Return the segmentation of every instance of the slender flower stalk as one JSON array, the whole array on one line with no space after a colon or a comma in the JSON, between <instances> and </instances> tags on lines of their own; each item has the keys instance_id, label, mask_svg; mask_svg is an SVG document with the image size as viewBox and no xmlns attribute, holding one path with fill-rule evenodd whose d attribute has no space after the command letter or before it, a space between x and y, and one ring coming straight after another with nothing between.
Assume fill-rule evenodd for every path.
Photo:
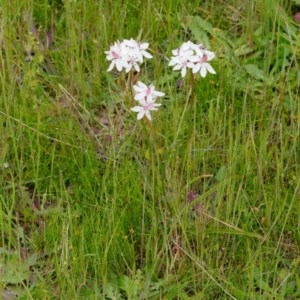
<instances>
[{"instance_id":1,"label":"slender flower stalk","mask_svg":"<svg viewBox=\"0 0 300 300\"><path fill-rule=\"evenodd\" d=\"M191 69L190 71L191 75L191 90L192 88L191 93L191 104L192 106L195 101L195 87L196 89L195 84L195 76Z\"/></svg>"}]
</instances>

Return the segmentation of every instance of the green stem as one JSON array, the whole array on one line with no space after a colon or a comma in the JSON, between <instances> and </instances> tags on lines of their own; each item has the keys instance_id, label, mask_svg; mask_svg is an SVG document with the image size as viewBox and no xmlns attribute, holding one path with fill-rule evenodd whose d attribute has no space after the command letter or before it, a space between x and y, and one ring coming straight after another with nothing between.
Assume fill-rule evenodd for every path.
<instances>
[{"instance_id":1,"label":"green stem","mask_svg":"<svg viewBox=\"0 0 300 300\"><path fill-rule=\"evenodd\" d=\"M192 69L190 70L191 78L191 90L192 88L191 97L191 105L192 107L195 101L195 77L193 71L192 73Z\"/></svg>"},{"instance_id":2,"label":"green stem","mask_svg":"<svg viewBox=\"0 0 300 300\"><path fill-rule=\"evenodd\" d=\"M187 161L188 165L190 164L189 159L190 161L193 150L193 139L195 131L194 124L195 103L196 99L195 86L195 77L191 70L190 69L191 87L191 95L189 100L190 105L188 125L187 140L187 149L186 147L187 152L186 153L187 157ZM190 175L192 175L192 170Z\"/></svg>"},{"instance_id":3,"label":"green stem","mask_svg":"<svg viewBox=\"0 0 300 300\"><path fill-rule=\"evenodd\" d=\"M190 107L190 118L188 134L188 139L189 141L192 135L192 125L193 115L195 103L196 98L195 89L195 77L191 68L190 72L191 76L191 90Z\"/></svg>"},{"instance_id":4,"label":"green stem","mask_svg":"<svg viewBox=\"0 0 300 300\"><path fill-rule=\"evenodd\" d=\"M151 121L146 117L145 116L145 120L147 125L154 134L156 137L157 133L152 125Z\"/></svg>"},{"instance_id":5,"label":"green stem","mask_svg":"<svg viewBox=\"0 0 300 300\"><path fill-rule=\"evenodd\" d=\"M127 87L127 89L128 87L130 91L130 95L133 102L133 104L135 100L134 100L133 85L132 78L133 80L133 74L131 70L128 77L128 83L129 83Z\"/></svg>"}]
</instances>

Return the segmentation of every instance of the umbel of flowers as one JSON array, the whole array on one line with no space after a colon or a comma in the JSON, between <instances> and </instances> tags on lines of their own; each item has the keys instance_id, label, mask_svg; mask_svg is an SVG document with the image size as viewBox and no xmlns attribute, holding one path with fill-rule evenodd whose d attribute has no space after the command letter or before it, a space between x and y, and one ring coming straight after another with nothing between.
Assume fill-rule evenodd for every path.
<instances>
[{"instance_id":1,"label":"umbel of flowers","mask_svg":"<svg viewBox=\"0 0 300 300\"><path fill-rule=\"evenodd\" d=\"M172 51L173 56L170 58L169 66L173 66L175 70L181 70L182 77L185 77L187 69L191 69L192 73L194 74L199 72L202 77L206 76L208 72L212 74L217 74L209 62L215 58L215 53L208 50L201 44L195 44L189 41L184 43L178 48ZM111 71L115 68L120 72L124 69L126 73L130 72L133 68L136 72L140 72L140 64L144 63L144 58L152 59L152 55L146 51L150 44L145 42L144 43L138 42L131 38L130 40L117 41L112 45L108 51L105 51L106 59L111 62L107 71ZM131 110L138 113L137 118L139 120L146 116L147 119L151 121L151 116L150 111L158 110L158 108L161 104L156 103L157 97L163 97L165 94L156 90L153 84L148 86L140 81L135 85L133 86L134 94L133 98L138 102L139 106L134 106Z\"/></svg>"},{"instance_id":2,"label":"umbel of flowers","mask_svg":"<svg viewBox=\"0 0 300 300\"><path fill-rule=\"evenodd\" d=\"M192 70L193 74L199 72L202 77L205 77L207 74L207 72L214 74L216 74L215 70L212 67L208 62L212 60L215 56L215 53L207 50L202 44L195 44L189 41L184 43L178 48L172 51L173 56L172 56L168 66L174 66L173 70L181 70L182 77L185 77L188 68Z\"/></svg>"},{"instance_id":3,"label":"umbel of flowers","mask_svg":"<svg viewBox=\"0 0 300 300\"><path fill-rule=\"evenodd\" d=\"M111 71L115 67L120 73L124 68L127 74L133 67L137 72L140 72L140 68L139 65L143 63L144 57L149 59L153 57L145 50L149 47L149 43L141 43L136 41L131 38L130 41L126 39L122 41L118 41L111 45L109 51L105 51L106 59L111 62L109 67L107 71Z\"/></svg>"},{"instance_id":4,"label":"umbel of flowers","mask_svg":"<svg viewBox=\"0 0 300 300\"><path fill-rule=\"evenodd\" d=\"M166 94L162 93L164 92L156 91L154 85L147 86L143 83L139 81L138 84L133 86L135 93L134 99L139 102L139 106L136 106L130 109L133 110L131 111L138 112L137 119L139 120L143 118L145 116L151 121L152 119L149 111L158 110L157 106L158 107L162 105L160 104L155 103L155 102L158 97L162 97Z\"/></svg>"},{"instance_id":5,"label":"umbel of flowers","mask_svg":"<svg viewBox=\"0 0 300 300\"><path fill-rule=\"evenodd\" d=\"M136 72L140 72L140 67L139 65L143 63L145 57L146 58L151 59L153 57L146 51L149 47L149 43L142 43L138 42L131 38L130 41L126 39L122 41L118 41L113 44L108 51L105 51L106 59L111 62L108 71L110 71L115 68L120 72L124 69L127 74L133 68ZM153 83L149 87L140 81L139 80L138 84L133 86L134 92L134 100L138 101L138 106L131 108L131 110L138 113L137 118L139 120L146 116L147 120L152 120L151 116L150 111L158 110L158 108L162 104L155 103L158 97L162 97L166 94L155 90Z\"/></svg>"}]
</instances>

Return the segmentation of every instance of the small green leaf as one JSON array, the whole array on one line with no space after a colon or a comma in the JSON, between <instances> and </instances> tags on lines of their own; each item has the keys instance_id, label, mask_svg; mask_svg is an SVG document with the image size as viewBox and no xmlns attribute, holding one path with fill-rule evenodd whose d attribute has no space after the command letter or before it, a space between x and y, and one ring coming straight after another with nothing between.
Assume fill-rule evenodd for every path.
<instances>
[{"instance_id":1,"label":"small green leaf","mask_svg":"<svg viewBox=\"0 0 300 300\"><path fill-rule=\"evenodd\" d=\"M192 16L194 17L190 17L190 27L197 28L197 30L201 30L200 29L209 33L211 33L213 29L213 28L212 24L208 22L199 16Z\"/></svg>"},{"instance_id":2,"label":"small green leaf","mask_svg":"<svg viewBox=\"0 0 300 300\"><path fill-rule=\"evenodd\" d=\"M209 38L207 33L211 33L213 29L212 25L200 17L198 16L192 16L194 17L190 17L190 22L189 27L195 39L199 42L204 44L205 46L210 47L210 45Z\"/></svg>"},{"instance_id":3,"label":"small green leaf","mask_svg":"<svg viewBox=\"0 0 300 300\"><path fill-rule=\"evenodd\" d=\"M129 277L125 275L121 276L119 280L119 284L120 288L128 293L128 290L130 290L130 287L132 283Z\"/></svg>"},{"instance_id":4,"label":"small green leaf","mask_svg":"<svg viewBox=\"0 0 300 300\"><path fill-rule=\"evenodd\" d=\"M224 166L222 166L218 171L215 177L215 179L219 182L225 179L226 177L226 167Z\"/></svg>"},{"instance_id":5,"label":"small green leaf","mask_svg":"<svg viewBox=\"0 0 300 300\"><path fill-rule=\"evenodd\" d=\"M24 263L24 267L28 268L32 266L36 265L38 259L38 255L39 254L35 253L33 254L27 258L27 259Z\"/></svg>"},{"instance_id":6,"label":"small green leaf","mask_svg":"<svg viewBox=\"0 0 300 300\"><path fill-rule=\"evenodd\" d=\"M5 274L4 275L1 281L0 282L4 283L5 284L12 284L12 285L21 283L22 282L27 279L28 279L28 274L19 272L17 273L13 272L9 272Z\"/></svg>"},{"instance_id":7,"label":"small green leaf","mask_svg":"<svg viewBox=\"0 0 300 300\"><path fill-rule=\"evenodd\" d=\"M251 53L253 50L252 48L245 46L247 45L242 45L242 46L234 50L235 55L238 56L243 56Z\"/></svg>"},{"instance_id":8,"label":"small green leaf","mask_svg":"<svg viewBox=\"0 0 300 300\"><path fill-rule=\"evenodd\" d=\"M245 67L246 71L253 77L256 79L260 80L264 80L266 79L264 75L264 72L260 69L259 69L257 65L251 64L247 64Z\"/></svg>"},{"instance_id":9,"label":"small green leaf","mask_svg":"<svg viewBox=\"0 0 300 300\"><path fill-rule=\"evenodd\" d=\"M151 156L150 151L148 148L145 152L145 157L147 160L151 160Z\"/></svg>"}]
</instances>

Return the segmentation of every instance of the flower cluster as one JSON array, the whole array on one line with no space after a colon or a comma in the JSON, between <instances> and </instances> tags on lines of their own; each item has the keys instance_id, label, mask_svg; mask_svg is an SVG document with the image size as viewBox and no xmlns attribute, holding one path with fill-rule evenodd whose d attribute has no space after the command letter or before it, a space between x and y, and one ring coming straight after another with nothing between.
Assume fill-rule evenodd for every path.
<instances>
[{"instance_id":1,"label":"flower cluster","mask_svg":"<svg viewBox=\"0 0 300 300\"><path fill-rule=\"evenodd\" d=\"M124 68L127 74L133 67L138 73L140 70L139 64L143 63L144 58L152 58L152 56L145 50L149 47L149 43L142 43L138 42L131 38L130 40L125 39L122 42L118 41L111 45L109 51L105 51L106 59L111 62L108 71L111 71L115 67L120 72Z\"/></svg>"},{"instance_id":2,"label":"flower cluster","mask_svg":"<svg viewBox=\"0 0 300 300\"><path fill-rule=\"evenodd\" d=\"M215 70L212 67L208 62L212 60L215 56L215 53L207 50L202 44L195 44L189 41L182 44L178 49L172 50L173 55L169 63L169 66L174 66L173 70L181 70L182 77L185 77L187 68L192 69L192 72L195 73L199 72L202 77L205 77L208 71L209 73L216 74Z\"/></svg>"},{"instance_id":3,"label":"flower cluster","mask_svg":"<svg viewBox=\"0 0 300 300\"><path fill-rule=\"evenodd\" d=\"M149 111L158 110L157 106L158 107L162 105L154 102L157 100L157 97L163 97L165 94L156 90L155 91L155 87L152 83L149 87L140 81L137 83L138 84L133 86L133 87L135 94L134 99L139 102L140 106L136 106L130 109L133 110L131 111L138 112L137 119L139 120L143 118L145 116L150 120L152 119Z\"/></svg>"},{"instance_id":4,"label":"flower cluster","mask_svg":"<svg viewBox=\"0 0 300 300\"><path fill-rule=\"evenodd\" d=\"M209 62L215 58L215 53L207 50L202 44L196 44L189 41L182 44L178 49L172 50L173 55L170 60L169 65L173 67L174 70L181 70L182 77L185 77L188 68L191 69L193 74L199 72L202 77L206 76L208 72L212 74L217 74ZM138 72L140 72L140 64L142 64L145 58L152 58L152 55L147 52L149 45L150 44L138 42L131 38L130 40L117 41L111 45L109 50L105 52L106 58L110 63L108 70L109 71L115 68L120 72L125 69L126 73L133 69ZM157 110L161 104L155 103L158 97L164 96L165 94L156 90L152 83L149 87L140 81L133 87L135 93L134 100L138 101L139 105L131 108L131 110L138 113L137 118L139 120L146 116L147 120L152 120L150 111Z\"/></svg>"}]
</instances>

